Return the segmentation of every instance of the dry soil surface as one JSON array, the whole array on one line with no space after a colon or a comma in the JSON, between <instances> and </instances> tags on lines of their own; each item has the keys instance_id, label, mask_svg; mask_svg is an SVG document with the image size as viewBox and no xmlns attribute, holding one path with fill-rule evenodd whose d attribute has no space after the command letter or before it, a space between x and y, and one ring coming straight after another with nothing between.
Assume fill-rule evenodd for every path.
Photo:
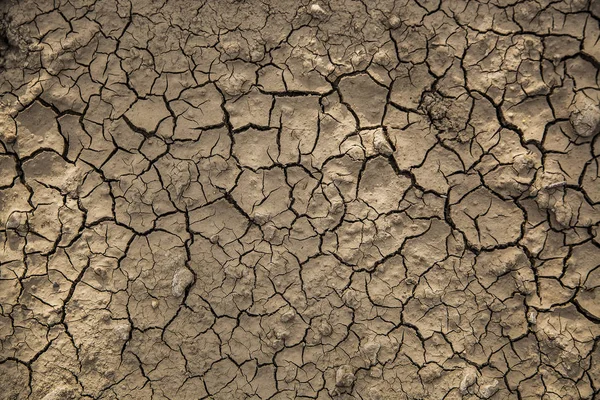
<instances>
[{"instance_id":1,"label":"dry soil surface","mask_svg":"<svg viewBox=\"0 0 600 400\"><path fill-rule=\"evenodd\" d=\"M598 399L600 393L600 0L311 0L0 0L0 399L172 399L434 399Z\"/></svg>"}]
</instances>

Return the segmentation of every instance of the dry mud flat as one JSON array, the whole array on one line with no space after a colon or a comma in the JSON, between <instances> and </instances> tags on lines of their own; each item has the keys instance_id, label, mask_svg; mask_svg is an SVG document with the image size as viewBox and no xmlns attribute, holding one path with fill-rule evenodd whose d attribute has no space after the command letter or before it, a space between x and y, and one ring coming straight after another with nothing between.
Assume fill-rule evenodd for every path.
<instances>
[{"instance_id":1,"label":"dry mud flat","mask_svg":"<svg viewBox=\"0 0 600 400\"><path fill-rule=\"evenodd\" d=\"M600 1L432 0L367 1L149 0L2 0L0 14L0 399L526 399L592 399L600 397Z\"/></svg>"}]
</instances>

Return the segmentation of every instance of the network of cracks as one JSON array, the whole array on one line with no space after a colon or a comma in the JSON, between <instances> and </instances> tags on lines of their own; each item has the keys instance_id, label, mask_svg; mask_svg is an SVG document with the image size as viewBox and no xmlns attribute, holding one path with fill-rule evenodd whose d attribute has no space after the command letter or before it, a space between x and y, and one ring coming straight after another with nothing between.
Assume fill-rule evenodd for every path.
<instances>
[{"instance_id":1,"label":"network of cracks","mask_svg":"<svg viewBox=\"0 0 600 400\"><path fill-rule=\"evenodd\" d=\"M3 0L0 9L0 399L150 399L157 400L214 399L516 399L592 399L600 397L600 41L600 0L310 0Z\"/></svg>"}]
</instances>

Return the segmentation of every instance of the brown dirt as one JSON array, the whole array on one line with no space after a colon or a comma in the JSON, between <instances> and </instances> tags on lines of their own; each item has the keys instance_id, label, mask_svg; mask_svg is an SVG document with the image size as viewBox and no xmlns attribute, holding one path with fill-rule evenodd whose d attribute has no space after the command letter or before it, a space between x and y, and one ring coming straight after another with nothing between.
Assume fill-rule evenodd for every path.
<instances>
[{"instance_id":1,"label":"brown dirt","mask_svg":"<svg viewBox=\"0 0 600 400\"><path fill-rule=\"evenodd\" d=\"M0 0L0 399L64 400L69 399L334 399L596 399L600 393L600 0L418 0L330 1L249 0Z\"/></svg>"}]
</instances>

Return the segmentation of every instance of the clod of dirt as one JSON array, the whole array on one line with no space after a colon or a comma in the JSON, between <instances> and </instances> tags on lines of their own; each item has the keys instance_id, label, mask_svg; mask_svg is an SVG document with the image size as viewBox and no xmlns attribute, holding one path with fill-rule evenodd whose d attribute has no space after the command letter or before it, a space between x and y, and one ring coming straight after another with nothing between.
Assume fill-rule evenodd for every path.
<instances>
[{"instance_id":1,"label":"clod of dirt","mask_svg":"<svg viewBox=\"0 0 600 400\"><path fill-rule=\"evenodd\" d=\"M362 347L362 352L367 362L371 365L377 364L378 355L381 347L381 344L375 341L371 340L366 343Z\"/></svg>"},{"instance_id":2,"label":"clod of dirt","mask_svg":"<svg viewBox=\"0 0 600 400\"><path fill-rule=\"evenodd\" d=\"M328 337L332 335L333 331L333 329L331 325L325 320L323 319L317 322L316 323L316 329L321 336L324 337Z\"/></svg>"},{"instance_id":3,"label":"clod of dirt","mask_svg":"<svg viewBox=\"0 0 600 400\"><path fill-rule=\"evenodd\" d=\"M6 221L6 226L5 224L6 229L12 229L16 231L20 234L23 235L27 233L29 229L27 221L27 213L23 212L12 212Z\"/></svg>"},{"instance_id":4,"label":"clod of dirt","mask_svg":"<svg viewBox=\"0 0 600 400\"><path fill-rule=\"evenodd\" d=\"M600 107L598 103L586 97L578 96L575 103L571 106L570 121L576 133L580 136L586 138L596 135L600 130Z\"/></svg>"},{"instance_id":5,"label":"clod of dirt","mask_svg":"<svg viewBox=\"0 0 600 400\"><path fill-rule=\"evenodd\" d=\"M76 392L74 390L67 387L59 387L52 390L45 395L41 400L73 400L77 398Z\"/></svg>"},{"instance_id":6,"label":"clod of dirt","mask_svg":"<svg viewBox=\"0 0 600 400\"><path fill-rule=\"evenodd\" d=\"M477 380L478 375L477 370L473 367L468 367L463 370L463 377L460 383L459 389L462 394L467 394L470 388L474 385Z\"/></svg>"},{"instance_id":7,"label":"clod of dirt","mask_svg":"<svg viewBox=\"0 0 600 400\"><path fill-rule=\"evenodd\" d=\"M285 323L289 323L293 321L295 319L296 315L296 314L293 310L289 310L282 314L280 318L281 322Z\"/></svg>"},{"instance_id":8,"label":"clod of dirt","mask_svg":"<svg viewBox=\"0 0 600 400\"><path fill-rule=\"evenodd\" d=\"M469 118L469 103L468 99L454 99L443 97L438 93L428 92L423 97L420 107L428 116L435 128L442 132L446 132L453 135L448 137L450 138L464 130ZM458 137L461 141L465 141L464 134Z\"/></svg>"},{"instance_id":9,"label":"clod of dirt","mask_svg":"<svg viewBox=\"0 0 600 400\"><path fill-rule=\"evenodd\" d=\"M192 273L186 267L182 267L177 270L173 276L172 283L172 292L173 296L178 297L182 296L187 288L192 284L194 277Z\"/></svg>"},{"instance_id":10,"label":"clod of dirt","mask_svg":"<svg viewBox=\"0 0 600 400\"><path fill-rule=\"evenodd\" d=\"M380 154L387 156L393 155L393 150L383 130L378 128L373 135L373 146L376 151Z\"/></svg>"},{"instance_id":11,"label":"clod of dirt","mask_svg":"<svg viewBox=\"0 0 600 400\"><path fill-rule=\"evenodd\" d=\"M532 186L531 191L535 196L536 203L541 208L549 211L560 228L568 228L572 223L576 223L578 217L581 212L579 204L575 203L573 197L566 195L569 193L566 187L566 183L561 174L553 173L541 172Z\"/></svg>"},{"instance_id":12,"label":"clod of dirt","mask_svg":"<svg viewBox=\"0 0 600 400\"><path fill-rule=\"evenodd\" d=\"M9 116L4 113L0 112L0 139L8 144L15 142L16 138L16 124L13 118Z\"/></svg>"},{"instance_id":13,"label":"clod of dirt","mask_svg":"<svg viewBox=\"0 0 600 400\"><path fill-rule=\"evenodd\" d=\"M27 54L28 46L24 39L17 31L10 17L6 14L8 10L14 2L10 0L5 0L0 5L0 72L6 68L11 68L24 65Z\"/></svg>"},{"instance_id":14,"label":"clod of dirt","mask_svg":"<svg viewBox=\"0 0 600 400\"><path fill-rule=\"evenodd\" d=\"M480 385L479 393L482 398L487 399L492 397L499 389L499 381L494 379L493 381Z\"/></svg>"},{"instance_id":15,"label":"clod of dirt","mask_svg":"<svg viewBox=\"0 0 600 400\"><path fill-rule=\"evenodd\" d=\"M356 379L353 371L353 367L349 365L342 365L337 369L335 379L336 379L335 383L337 388L343 389L347 389L351 388L354 383Z\"/></svg>"}]
</instances>

